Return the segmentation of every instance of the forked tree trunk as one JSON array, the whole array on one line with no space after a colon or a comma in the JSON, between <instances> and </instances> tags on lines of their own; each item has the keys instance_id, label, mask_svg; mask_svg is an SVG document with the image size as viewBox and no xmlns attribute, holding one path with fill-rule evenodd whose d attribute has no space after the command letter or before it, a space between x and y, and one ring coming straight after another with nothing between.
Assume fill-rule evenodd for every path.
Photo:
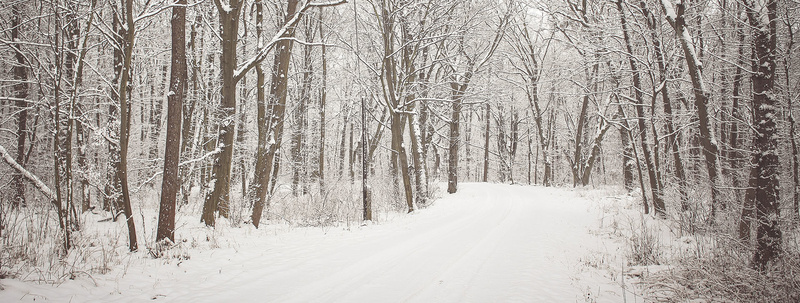
<instances>
[{"instance_id":1,"label":"forked tree trunk","mask_svg":"<svg viewBox=\"0 0 800 303\"><path fill-rule=\"evenodd\" d=\"M672 6L672 3L666 0L661 0L661 5L668 21L675 31L677 36L680 41L687 64L689 73L692 83L695 98L694 102L697 109L697 116L699 124L700 138L711 187L711 211L710 220L713 222L717 209L725 209L725 204L721 202L719 192L719 177L718 148L712 126L708 111L708 107L709 91L706 89L702 73L701 63L694 46L692 38L689 34L685 26L684 10L685 8L682 2L678 4L677 14Z\"/></svg>"},{"instance_id":2,"label":"forked tree trunk","mask_svg":"<svg viewBox=\"0 0 800 303\"><path fill-rule=\"evenodd\" d=\"M650 151L644 112L644 106L643 93L640 76L634 55L631 43L622 0L617 0L617 8L620 15L620 20L623 32L623 36L626 48L633 79L633 86L635 99L638 124L638 128L645 164L647 168L654 209L657 216L666 217L666 210L661 190L656 173L655 162Z\"/></svg>"},{"instance_id":3,"label":"forked tree trunk","mask_svg":"<svg viewBox=\"0 0 800 303\"><path fill-rule=\"evenodd\" d=\"M267 127L260 131L259 140L265 144L259 146L259 152L256 156L256 169L251 186L252 198L254 202L251 218L255 228L259 225L270 187L271 180L275 178L279 168L278 161L278 155L283 136L284 118L286 103L289 64L293 42L289 40L277 41L270 87L268 100L269 104L264 112L258 111L265 116L259 116L259 124L265 123ZM298 0L288 0L285 22L286 24L295 16ZM294 27L292 27L283 35L290 38L294 36Z\"/></svg>"},{"instance_id":4,"label":"forked tree trunk","mask_svg":"<svg viewBox=\"0 0 800 303\"><path fill-rule=\"evenodd\" d=\"M674 167L675 176L678 180L678 185L680 196L681 206L681 210L685 211L689 210L688 184L682 158L679 151L679 144L674 124L675 115L673 114L671 102L668 91L667 74L664 56L660 40L658 37L657 31L661 24L652 13L647 6L646 1L641 1L640 6L651 34L652 43L658 68L659 78L661 89L660 93L662 97L663 110L666 117L665 122L668 134L667 137L667 145L672 155Z\"/></svg>"}]
</instances>

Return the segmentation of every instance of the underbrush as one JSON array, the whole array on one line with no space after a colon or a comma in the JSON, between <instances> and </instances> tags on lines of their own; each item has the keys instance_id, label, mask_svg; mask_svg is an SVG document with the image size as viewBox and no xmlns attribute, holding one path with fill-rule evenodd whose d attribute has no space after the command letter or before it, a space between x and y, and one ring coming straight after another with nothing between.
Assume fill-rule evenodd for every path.
<instances>
[{"instance_id":1,"label":"underbrush","mask_svg":"<svg viewBox=\"0 0 800 303\"><path fill-rule=\"evenodd\" d=\"M795 223L783 222L782 258L772 263L764 272L755 270L751 265L754 243L742 243L734 233L738 216L736 210L729 209L718 216L718 222L714 225L709 224L704 213L694 208L687 212L681 212L678 205L668 205L668 219L658 219L641 213L641 198L634 193L616 199L622 201L619 212L611 215L609 226L613 226L617 236L624 241L626 249L627 279L634 281L639 293L649 302L800 302L800 231Z\"/></svg>"},{"instance_id":2,"label":"underbrush","mask_svg":"<svg viewBox=\"0 0 800 303\"><path fill-rule=\"evenodd\" d=\"M262 223L258 230L250 222L251 207L234 185L231 192L230 214L228 218L219 217L215 228L206 227L200 220L203 199L199 188L194 188L188 204L177 206L175 242L155 242L155 233L157 228L159 195L156 188L146 186L132 194L134 219L140 249L136 252L128 252L127 227L123 216L114 222L111 213L96 208L79 216L79 229L71 233L72 248L65 253L63 248L64 232L59 226L52 205L39 201L17 209L0 208L4 227L0 241L0 279L15 279L32 282L57 284L69 279L83 279L94 280L95 275L124 274L131 263L157 259L161 262L179 262L190 259L193 252L226 248L237 249L247 243L239 243L239 235L249 239L277 234L290 229L305 227L326 229L336 227L347 229L361 225L362 212L361 183L348 180L331 180L323 191L315 184L309 184L305 193L294 195L289 184L279 184L264 211ZM405 212L406 207L386 178L375 177L370 182L373 216L373 222L380 223ZM431 185L431 192L438 193L438 187Z\"/></svg>"},{"instance_id":3,"label":"underbrush","mask_svg":"<svg viewBox=\"0 0 800 303\"><path fill-rule=\"evenodd\" d=\"M764 272L754 270L750 265L752 251L742 248L740 244L726 241L719 241L716 248L710 251L710 255L699 258L693 257L676 260L671 270L657 272L645 277L640 284L647 298L659 302L686 302L696 300L702 300L708 302L800 302L800 262L796 243L786 243L784 256Z\"/></svg>"}]
</instances>

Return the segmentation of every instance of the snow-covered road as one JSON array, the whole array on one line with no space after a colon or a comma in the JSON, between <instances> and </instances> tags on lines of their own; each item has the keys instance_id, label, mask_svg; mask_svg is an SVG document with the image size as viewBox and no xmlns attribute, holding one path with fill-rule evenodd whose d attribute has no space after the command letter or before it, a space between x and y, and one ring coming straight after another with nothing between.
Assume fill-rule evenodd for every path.
<instances>
[{"instance_id":1,"label":"snow-covered road","mask_svg":"<svg viewBox=\"0 0 800 303\"><path fill-rule=\"evenodd\" d=\"M588 232L598 226L599 210L589 199L569 190L495 184L462 184L457 194L447 195L430 208L386 223L360 227L350 231L335 229L323 233L320 229L300 229L262 237L251 236L239 241L237 250L212 250L192 255L192 259L181 263L132 265L125 275L115 280L112 288L102 282L98 288L81 288L81 293L71 293L73 301L142 300L189 302L575 302L588 300L621 301L620 290L600 274L587 274L586 260L592 260L591 255L604 249L604 241ZM59 289L35 289L41 296L55 299Z\"/></svg>"}]
</instances>

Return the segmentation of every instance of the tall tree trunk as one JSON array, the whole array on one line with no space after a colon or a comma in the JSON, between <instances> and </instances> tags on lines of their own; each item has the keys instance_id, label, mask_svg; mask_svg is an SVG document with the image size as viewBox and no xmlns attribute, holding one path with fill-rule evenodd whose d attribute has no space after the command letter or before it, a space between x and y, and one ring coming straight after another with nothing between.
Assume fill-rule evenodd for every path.
<instances>
[{"instance_id":1,"label":"tall tree trunk","mask_svg":"<svg viewBox=\"0 0 800 303\"><path fill-rule=\"evenodd\" d=\"M202 14L197 14L190 30L190 40L188 44L190 49L191 57L190 65L185 66L187 70L184 75L188 75L188 69L191 65L191 90L192 94L190 98L185 92L184 98L188 98L189 102L183 102L181 132L181 146L180 153L181 157L185 159L195 154L196 148L199 144L200 136L195 136L197 129L197 119L194 114L198 101L202 95L200 84L200 80L203 70L201 67L202 63L202 50L204 47L204 41L202 35L198 40L198 27L202 27ZM195 163L180 168L181 203L185 205L189 203L189 198L193 184ZM198 51L198 42L200 46Z\"/></svg>"},{"instance_id":2,"label":"tall tree trunk","mask_svg":"<svg viewBox=\"0 0 800 303\"><path fill-rule=\"evenodd\" d=\"M112 216L116 222L117 217L122 211L120 195L121 190L117 172L119 165L119 131L120 125L117 121L119 100L121 95L118 89L122 74L123 51L122 48L123 44L122 39L125 33L125 31L118 14L114 13L112 16L112 30L115 34L113 43L119 47L114 47L113 56L114 78L112 79L110 92L111 100L108 109L108 113L107 128L109 137L117 139L117 144L109 141L108 148L109 161L108 164L106 185L104 191L105 200L104 203L104 209L114 211Z\"/></svg>"},{"instance_id":3,"label":"tall tree trunk","mask_svg":"<svg viewBox=\"0 0 800 303\"><path fill-rule=\"evenodd\" d=\"M667 81L667 70L665 64L665 60L660 40L658 37L657 31L660 27L661 22L655 17L647 6L646 1L641 1L640 6L651 34L652 43L658 68L659 78L661 89L660 93L662 97L663 110L666 117L665 122L668 134L667 144L671 151L674 167L675 176L678 180L678 184L681 202L681 210L685 211L689 210L688 184L682 158L679 151L679 144L676 131L674 125L675 115L673 114L671 102L669 95L669 87Z\"/></svg>"},{"instance_id":4,"label":"tall tree trunk","mask_svg":"<svg viewBox=\"0 0 800 303\"><path fill-rule=\"evenodd\" d=\"M519 52L520 57L524 60L526 87L525 91L533 116L537 130L538 148L543 154L544 169L543 186L551 186L552 178L551 179L552 167L551 155L549 147L552 139L549 140L545 133L549 133L549 129L545 129L544 120L544 114L541 109L539 94L540 66L536 55L537 53L534 47L532 38L526 26L522 32L522 48L524 51ZM552 123L552 118L548 123ZM537 178L536 173L533 178Z\"/></svg>"},{"instance_id":5,"label":"tall tree trunk","mask_svg":"<svg viewBox=\"0 0 800 303\"><path fill-rule=\"evenodd\" d=\"M592 143L590 149L590 154L583 168L583 175L581 178L583 186L587 186L590 180L592 171L594 170L594 166L597 160L599 159L601 150L601 144L607 131L611 128L611 124L601 120L600 124L598 127L597 133L592 140Z\"/></svg>"},{"instance_id":6,"label":"tall tree trunk","mask_svg":"<svg viewBox=\"0 0 800 303\"><path fill-rule=\"evenodd\" d=\"M452 107L451 118L449 124L450 126L448 160L448 193L452 194L457 191L458 179L459 146L460 144L460 118L462 106L464 90L466 90L469 79L463 84L456 82L451 82L451 97Z\"/></svg>"},{"instance_id":7,"label":"tall tree trunk","mask_svg":"<svg viewBox=\"0 0 800 303\"><path fill-rule=\"evenodd\" d=\"M342 111L341 138L339 146L339 154L338 159L339 163L338 168L338 176L340 179L345 177L344 172L345 161L347 157L347 150L346 146L347 140L347 132L348 126L352 123L348 123L348 119L350 108L344 102L342 106Z\"/></svg>"},{"instance_id":8,"label":"tall tree trunk","mask_svg":"<svg viewBox=\"0 0 800 303\"><path fill-rule=\"evenodd\" d=\"M796 222L800 222L800 158L800 152L797 141L797 132L796 121L794 115L794 104L791 90L788 89L791 87L790 66L791 68L790 58L792 58L795 41L795 29L791 26L786 26L787 36L787 45L784 47L785 51L783 58L783 64L786 92L786 98L788 101L788 119L790 124L789 137L790 137L793 187L792 196L792 210L790 218Z\"/></svg>"},{"instance_id":9,"label":"tall tree trunk","mask_svg":"<svg viewBox=\"0 0 800 303\"><path fill-rule=\"evenodd\" d=\"M327 95L327 57L326 46L323 44L321 48L321 67L322 71L321 80L322 83L319 92L319 104L320 126L319 132L320 134L320 140L318 154L318 170L317 174L321 194L325 194L325 172L325 151L326 129L326 117L325 110ZM320 36L320 40L324 43L323 28L323 18L322 9L319 10L318 31Z\"/></svg>"},{"instance_id":10,"label":"tall tree trunk","mask_svg":"<svg viewBox=\"0 0 800 303\"><path fill-rule=\"evenodd\" d=\"M237 0L231 0L230 4L224 7L219 0L215 0L218 9L219 19L221 26L221 40L220 45L222 52L220 59L221 81L222 85L220 106L216 115L219 126L217 147L220 151L215 158L210 183L213 188L205 199L201 221L208 226L215 226L215 216L218 211L220 216L227 217L229 213L231 168L233 157L233 148L236 122L236 80L233 75L237 65L237 44L240 13L243 6L243 1Z\"/></svg>"},{"instance_id":11,"label":"tall tree trunk","mask_svg":"<svg viewBox=\"0 0 800 303\"><path fill-rule=\"evenodd\" d=\"M491 115L490 117L491 109L490 105L487 101L486 106L485 119L486 123L485 125L484 140L485 138L484 147L484 157L482 182L488 182L489 160L490 129L490 125Z\"/></svg>"},{"instance_id":12,"label":"tall tree trunk","mask_svg":"<svg viewBox=\"0 0 800 303\"><path fill-rule=\"evenodd\" d=\"M419 114L413 114L408 120L409 132L411 143L413 164L414 166L414 174L416 187L415 189L417 205L422 207L428 204L428 179L427 166L424 160L423 156L421 140L419 133Z\"/></svg>"},{"instance_id":13,"label":"tall tree trunk","mask_svg":"<svg viewBox=\"0 0 800 303\"><path fill-rule=\"evenodd\" d=\"M21 48L22 44L13 44L15 63L12 68L13 77L15 81L13 88L15 101L17 129L17 147L16 162L25 167L25 159L26 139L28 135L27 121L28 111L28 73L26 60ZM12 177L12 183L15 189L12 205L15 208L26 205L25 194L25 184L23 179L23 175L19 172L15 172ZM11 5L11 41L20 41L20 32L22 24L21 19L20 3L16 3Z\"/></svg>"},{"instance_id":14,"label":"tall tree trunk","mask_svg":"<svg viewBox=\"0 0 800 303\"><path fill-rule=\"evenodd\" d=\"M63 33L61 32L62 26L60 18L62 13L57 9L54 9L55 25L59 30L56 31L53 46L56 54L55 59L56 72L53 81L53 118L54 126L53 139L52 143L55 199L54 203L56 208L60 227L64 234L63 242L64 254L71 248L71 232L69 224L69 203L71 199L70 182L71 175L68 170L69 164L66 159L67 143L68 140L64 139L68 135L67 125L61 115L62 111L61 96L63 74L65 69L69 71L71 69L70 60L64 63L62 44L64 37Z\"/></svg>"},{"instance_id":15,"label":"tall tree trunk","mask_svg":"<svg viewBox=\"0 0 800 303\"><path fill-rule=\"evenodd\" d=\"M582 178L583 162L583 154L582 150L584 138L583 139L584 129L588 113L588 107L590 99L590 92L586 91L582 102L581 108L576 125L576 131L574 141L574 154L572 158L571 166L573 177L573 187L575 187L579 184L583 184ZM592 84L594 76L597 72L600 64L596 62L593 67L588 80L587 87L593 86Z\"/></svg>"},{"instance_id":16,"label":"tall tree trunk","mask_svg":"<svg viewBox=\"0 0 800 303\"><path fill-rule=\"evenodd\" d=\"M747 190L754 192L749 196L756 209L756 250L753 257L753 266L757 269L764 271L768 263L779 257L781 253L782 234L779 227L780 211L779 207L778 144L777 116L779 104L774 91L776 71L777 35L777 20L778 0L769 0L765 3L754 1L744 1L748 19L753 32L754 41L753 58L753 68L756 72L751 75L753 86L753 103L755 135L753 139L753 164L751 171L751 182L753 186Z\"/></svg>"},{"instance_id":17,"label":"tall tree trunk","mask_svg":"<svg viewBox=\"0 0 800 303\"><path fill-rule=\"evenodd\" d=\"M640 135L642 150L649 177L654 209L657 216L666 217L666 211L661 190L656 173L655 163L650 151L644 112L644 106L643 93L640 76L634 55L629 34L622 0L617 0L617 8L619 12L622 29L633 80L633 86L635 99L638 124L638 131Z\"/></svg>"},{"instance_id":18,"label":"tall tree trunk","mask_svg":"<svg viewBox=\"0 0 800 303\"><path fill-rule=\"evenodd\" d=\"M628 192L632 192L634 188L633 182L635 161L633 159L634 155L632 150L633 148L632 143L630 139L629 130L619 127L621 143L623 150L622 156L623 168L622 166L623 174L623 183L624 187Z\"/></svg>"},{"instance_id":19,"label":"tall tree trunk","mask_svg":"<svg viewBox=\"0 0 800 303\"><path fill-rule=\"evenodd\" d=\"M712 223L718 208L725 209L725 204L720 201L719 188L719 177L718 148L708 112L708 105L709 93L706 88L703 80L701 64L692 41L692 39L685 26L684 12L685 8L683 3L677 4L677 14L672 6L671 2L665 0L661 0L661 4L668 21L675 31L677 36L680 41L687 64L689 73L692 83L695 98L694 102L697 109L697 116L699 124L700 136L701 143L703 147L705 162L711 185L711 212L710 219Z\"/></svg>"},{"instance_id":20,"label":"tall tree trunk","mask_svg":"<svg viewBox=\"0 0 800 303\"><path fill-rule=\"evenodd\" d=\"M293 44L291 40L283 40L276 43L277 50L275 54L269 96L267 101L269 105L264 112L265 116L259 118L259 125L264 121L267 126L263 133L265 144L259 146L259 150L263 148L266 152L256 154L256 167L260 169L255 171L254 179L251 183L251 190L254 202L251 216L254 226L258 228L266 200L271 178L278 171L277 156L282 141L283 133L287 91L289 63ZM298 0L288 0L285 18L286 24L295 16ZM294 37L294 26L282 36L289 38Z\"/></svg>"},{"instance_id":21,"label":"tall tree trunk","mask_svg":"<svg viewBox=\"0 0 800 303\"><path fill-rule=\"evenodd\" d=\"M81 42L80 36L80 30L76 16L77 12L73 11L69 12L71 27L70 25L71 36L69 46L73 54L72 59L76 65L74 73L72 76L72 87L70 99L72 109L74 113L71 123L74 125L77 149L77 161L80 172L77 176L80 188L78 201L80 201L82 212L88 211L90 207L90 200L89 183L87 175L88 166L86 154L86 133L83 127L84 119L84 109L82 104L79 99L79 88L82 84L83 74L84 59L88 50L87 45L89 38L88 34L94 20L94 11L97 0L91 1L90 16L85 30L86 34Z\"/></svg>"},{"instance_id":22,"label":"tall tree trunk","mask_svg":"<svg viewBox=\"0 0 800 303\"><path fill-rule=\"evenodd\" d=\"M403 138L405 119L401 113L394 112L396 113L392 113L391 127L392 133L392 140L397 143L397 149L392 151L397 154L397 164L399 167L399 171L403 184L405 201L407 205L409 213L414 211L413 196L412 188L409 173L408 159Z\"/></svg>"},{"instance_id":23,"label":"tall tree trunk","mask_svg":"<svg viewBox=\"0 0 800 303\"><path fill-rule=\"evenodd\" d=\"M128 185L128 176L127 163L128 145L130 129L130 123L131 103L128 99L129 93L129 83L131 72L133 49L135 34L135 26L133 16L133 0L124 0L125 27L126 29L123 38L123 59L119 87L120 129L119 146L119 162L117 172L118 178L120 183L122 204L129 232L129 247L130 251L136 251L138 248L135 228Z\"/></svg>"},{"instance_id":24,"label":"tall tree trunk","mask_svg":"<svg viewBox=\"0 0 800 303\"><path fill-rule=\"evenodd\" d=\"M187 85L186 72L186 64L185 41L186 0L178 0L172 10L171 26L172 30L172 37L170 77L167 114L167 127L161 197L156 241L167 239L174 242L176 198L180 184L179 175L179 165L181 146L181 130L184 90Z\"/></svg>"},{"instance_id":25,"label":"tall tree trunk","mask_svg":"<svg viewBox=\"0 0 800 303\"><path fill-rule=\"evenodd\" d=\"M362 176L361 180L362 190L362 219L365 221L372 221L372 203L368 185L367 185L369 157L367 143L369 141L367 131L368 130L366 116L366 98L362 97L360 101L361 113L361 141L362 141L360 150L361 152L361 170ZM350 145L352 150L352 146L353 128L351 123ZM351 161L351 181L353 178L352 159ZM355 152L355 151L351 151L351 158Z\"/></svg>"},{"instance_id":26,"label":"tall tree trunk","mask_svg":"<svg viewBox=\"0 0 800 303\"><path fill-rule=\"evenodd\" d=\"M292 171L293 175L292 182L292 190L294 195L297 196L301 193L305 194L305 178L307 174L306 151L303 146L307 145L306 131L308 127L308 109L311 102L311 97L313 69L312 45L303 45L303 63L302 80L300 90L300 97L298 106L294 113L295 127L292 136ZM307 21L304 30L305 39L310 43L314 42L313 19L306 19Z\"/></svg>"}]
</instances>

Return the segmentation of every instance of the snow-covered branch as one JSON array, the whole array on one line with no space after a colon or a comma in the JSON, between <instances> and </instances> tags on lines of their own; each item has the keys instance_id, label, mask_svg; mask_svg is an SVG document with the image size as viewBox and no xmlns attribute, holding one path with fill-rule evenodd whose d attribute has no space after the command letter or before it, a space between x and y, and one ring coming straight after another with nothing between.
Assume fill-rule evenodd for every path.
<instances>
[{"instance_id":1,"label":"snow-covered branch","mask_svg":"<svg viewBox=\"0 0 800 303\"><path fill-rule=\"evenodd\" d=\"M312 8L336 6L348 2L345 0L333 0L335 1L317 2L309 1L300 8L287 23L282 26L269 42L260 49L258 51L256 55L247 60L234 71L234 82L238 82L245 74L265 59L278 42L292 38L285 37L299 22L305 12Z\"/></svg>"},{"instance_id":2,"label":"snow-covered branch","mask_svg":"<svg viewBox=\"0 0 800 303\"><path fill-rule=\"evenodd\" d=\"M205 154L199 158L192 159L184 161L179 163L178 167L182 167L189 164L206 160L208 158L220 153L222 150L218 146L216 149ZM140 184L133 192L138 192L144 185L148 184L154 180L158 176L163 174L163 171L158 171L145 181Z\"/></svg>"},{"instance_id":3,"label":"snow-covered branch","mask_svg":"<svg viewBox=\"0 0 800 303\"><path fill-rule=\"evenodd\" d=\"M35 175L23 167L18 163L13 158L1 144L0 147L0 154L5 162L27 179L33 183L36 188L46 195L49 199L53 200L57 199L55 193L43 182Z\"/></svg>"},{"instance_id":4,"label":"snow-covered branch","mask_svg":"<svg viewBox=\"0 0 800 303\"><path fill-rule=\"evenodd\" d=\"M195 6L202 3L202 0L191 4L177 4L177 1L171 4L160 7L152 11L147 12L147 8L142 12L134 19L134 24L142 20L156 15L170 8L177 7L190 7Z\"/></svg>"}]
</instances>

